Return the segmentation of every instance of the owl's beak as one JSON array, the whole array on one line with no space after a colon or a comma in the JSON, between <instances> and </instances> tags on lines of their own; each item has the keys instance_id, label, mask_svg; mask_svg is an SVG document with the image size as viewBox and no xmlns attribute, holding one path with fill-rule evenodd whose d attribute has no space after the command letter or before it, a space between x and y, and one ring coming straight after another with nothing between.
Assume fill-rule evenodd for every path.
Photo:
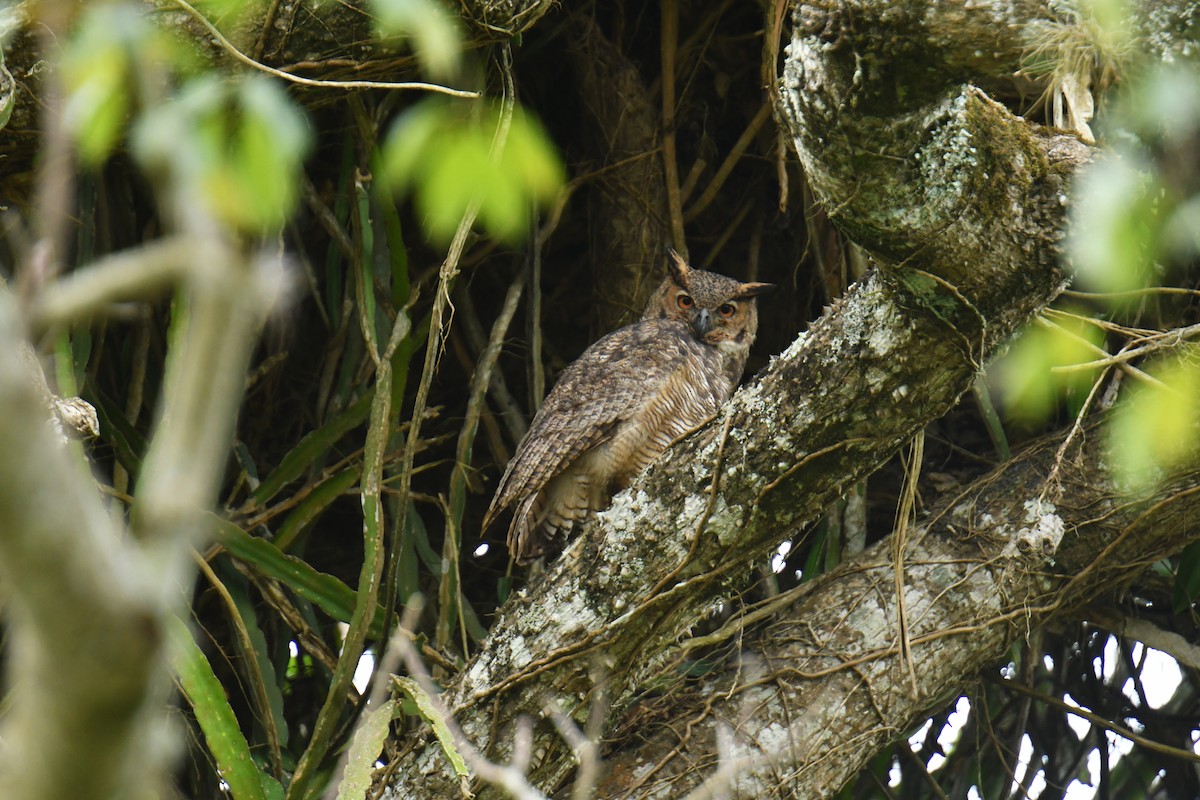
<instances>
[{"instance_id":1,"label":"owl's beak","mask_svg":"<svg viewBox=\"0 0 1200 800\"><path fill-rule=\"evenodd\" d=\"M713 330L713 319L708 309L699 309L693 313L690 323L693 330L698 338L702 338L707 334Z\"/></svg>"}]
</instances>

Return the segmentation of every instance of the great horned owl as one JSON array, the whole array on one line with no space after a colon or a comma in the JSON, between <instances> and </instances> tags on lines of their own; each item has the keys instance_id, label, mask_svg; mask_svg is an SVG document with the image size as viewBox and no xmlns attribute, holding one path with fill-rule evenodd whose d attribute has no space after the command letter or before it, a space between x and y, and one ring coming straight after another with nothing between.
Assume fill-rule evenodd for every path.
<instances>
[{"instance_id":1,"label":"great horned owl","mask_svg":"<svg viewBox=\"0 0 1200 800\"><path fill-rule=\"evenodd\" d=\"M515 504L507 545L518 562L525 564L544 554L549 543L557 552L572 528L593 512L605 508L616 494L676 439L714 415L738 385L757 327L756 297L774 288L773 284L740 282L730 277L690 268L672 249L668 263L668 276L652 297L640 321L601 337L565 369L543 404L502 477L482 526L485 530L506 507Z\"/></svg>"}]
</instances>

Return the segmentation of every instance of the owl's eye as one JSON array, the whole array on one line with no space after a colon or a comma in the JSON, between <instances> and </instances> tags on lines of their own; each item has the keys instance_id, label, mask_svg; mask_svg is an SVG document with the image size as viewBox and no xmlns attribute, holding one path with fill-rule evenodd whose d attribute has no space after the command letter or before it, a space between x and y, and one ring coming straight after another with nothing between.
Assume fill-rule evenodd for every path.
<instances>
[{"instance_id":1,"label":"owl's eye","mask_svg":"<svg viewBox=\"0 0 1200 800\"><path fill-rule=\"evenodd\" d=\"M731 303L724 303L717 308L717 312L721 317L727 319L735 315L737 309L735 305Z\"/></svg>"},{"instance_id":2,"label":"owl's eye","mask_svg":"<svg viewBox=\"0 0 1200 800\"><path fill-rule=\"evenodd\" d=\"M689 294L682 293L677 296L676 301L679 308L684 310L692 308L694 304L694 300Z\"/></svg>"}]
</instances>

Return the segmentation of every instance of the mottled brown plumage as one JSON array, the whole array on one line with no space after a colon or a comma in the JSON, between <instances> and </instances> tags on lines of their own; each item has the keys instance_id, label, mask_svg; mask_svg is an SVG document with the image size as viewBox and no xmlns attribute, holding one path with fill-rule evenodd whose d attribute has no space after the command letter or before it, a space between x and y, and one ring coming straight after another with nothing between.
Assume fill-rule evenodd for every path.
<instances>
[{"instance_id":1,"label":"mottled brown plumage","mask_svg":"<svg viewBox=\"0 0 1200 800\"><path fill-rule=\"evenodd\" d=\"M548 543L559 549L572 528L597 511L680 436L714 415L738 384L757 329L755 297L773 288L772 284L750 283L689 267L672 250L668 276L651 299L640 321L602 337L566 368L547 397L501 479L483 524L485 530L506 507L514 506L507 545L519 563L526 563L546 553Z\"/></svg>"}]
</instances>

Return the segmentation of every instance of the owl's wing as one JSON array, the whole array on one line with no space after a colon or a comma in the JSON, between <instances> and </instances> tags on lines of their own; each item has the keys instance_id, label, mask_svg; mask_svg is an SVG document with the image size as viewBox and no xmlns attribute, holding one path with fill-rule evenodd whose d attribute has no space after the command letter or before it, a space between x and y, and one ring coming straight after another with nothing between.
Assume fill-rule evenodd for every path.
<instances>
[{"instance_id":1,"label":"owl's wing","mask_svg":"<svg viewBox=\"0 0 1200 800\"><path fill-rule=\"evenodd\" d=\"M540 409L502 477L483 524L485 530L505 508L516 500L540 491L556 475L586 452L609 440L618 424L630 418L651 398L657 395L680 366L682 353L664 342L662 327L681 324L662 320L652 320L636 323L611 333L597 341L566 369Z\"/></svg>"}]
</instances>

